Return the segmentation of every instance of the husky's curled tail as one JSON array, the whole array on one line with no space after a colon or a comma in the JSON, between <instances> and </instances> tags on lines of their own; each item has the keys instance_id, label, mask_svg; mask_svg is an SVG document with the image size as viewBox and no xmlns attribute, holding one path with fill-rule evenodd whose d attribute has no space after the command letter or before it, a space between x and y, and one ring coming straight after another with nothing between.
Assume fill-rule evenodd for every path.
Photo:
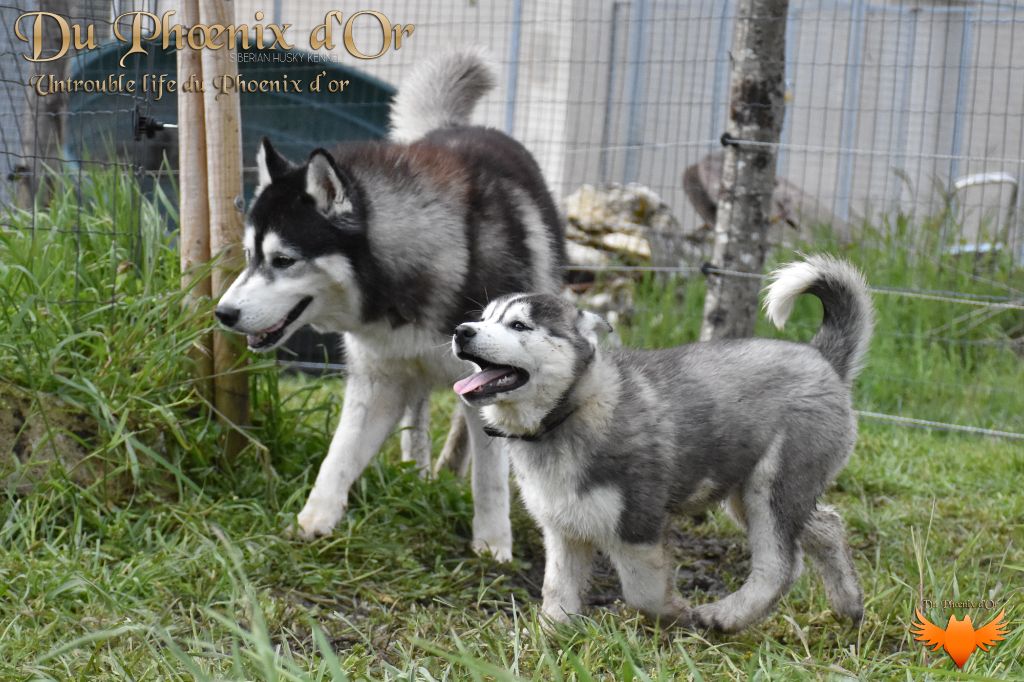
<instances>
[{"instance_id":1,"label":"husky's curled tail","mask_svg":"<svg viewBox=\"0 0 1024 682\"><path fill-rule=\"evenodd\" d=\"M433 130L446 127L467 125L475 105L495 84L494 75L485 60L481 49L468 49L424 62L417 66L402 84L391 108L391 137L392 141L408 143L417 140Z\"/></svg>"},{"instance_id":2,"label":"husky's curled tail","mask_svg":"<svg viewBox=\"0 0 1024 682\"><path fill-rule=\"evenodd\" d=\"M787 264L772 274L772 283L768 286L764 304L767 316L778 328L782 328L791 312L796 298L803 293L813 294L822 301L824 312L822 326L811 342L831 364L844 382L850 383L860 370L870 341L874 324L874 316L870 293L863 275L849 263L829 256L815 255L807 257L804 261Z\"/></svg>"}]
</instances>

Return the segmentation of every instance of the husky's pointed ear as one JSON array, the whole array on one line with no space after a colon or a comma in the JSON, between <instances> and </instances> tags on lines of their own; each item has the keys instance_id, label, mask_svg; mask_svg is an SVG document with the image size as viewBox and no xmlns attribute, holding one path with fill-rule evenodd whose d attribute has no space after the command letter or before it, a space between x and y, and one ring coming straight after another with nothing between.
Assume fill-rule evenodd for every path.
<instances>
[{"instance_id":1,"label":"husky's pointed ear","mask_svg":"<svg viewBox=\"0 0 1024 682\"><path fill-rule=\"evenodd\" d=\"M257 195L270 183L294 167L291 163L277 152L266 137L262 137L256 155L256 159L258 171L258 183L256 191Z\"/></svg>"},{"instance_id":2,"label":"husky's pointed ear","mask_svg":"<svg viewBox=\"0 0 1024 682\"><path fill-rule=\"evenodd\" d=\"M319 211L329 217L353 210L347 195L341 174L332 156L326 151L322 149L316 149L311 155L307 165L306 180L306 191L313 199Z\"/></svg>"},{"instance_id":3,"label":"husky's pointed ear","mask_svg":"<svg viewBox=\"0 0 1024 682\"><path fill-rule=\"evenodd\" d=\"M601 338L613 331L611 324L607 322L604 318L592 312L580 310L577 315L576 326L578 333L596 346Z\"/></svg>"}]
</instances>

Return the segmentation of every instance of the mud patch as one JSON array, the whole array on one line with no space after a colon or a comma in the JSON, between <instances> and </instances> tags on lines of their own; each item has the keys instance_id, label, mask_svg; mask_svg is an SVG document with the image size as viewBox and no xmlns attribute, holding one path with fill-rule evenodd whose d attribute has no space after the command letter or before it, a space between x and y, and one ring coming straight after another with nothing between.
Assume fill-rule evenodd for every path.
<instances>
[{"instance_id":1,"label":"mud patch","mask_svg":"<svg viewBox=\"0 0 1024 682\"><path fill-rule=\"evenodd\" d=\"M720 598L737 588L749 571L749 554L744 541L738 537L707 537L698 531L699 522L678 519L670 530L667 539L676 564L676 584L684 598L690 599L697 595L702 595L700 601ZM516 518L514 549L517 558L522 559L523 569L511 575L507 584L525 590L532 598L541 601L544 567L544 552L542 539L539 532L527 518L527 527ZM586 602L591 606L609 606L622 599L621 587L615 569L603 554L599 554L596 561ZM525 511L516 508L514 516L525 515Z\"/></svg>"},{"instance_id":2,"label":"mud patch","mask_svg":"<svg viewBox=\"0 0 1024 682\"><path fill-rule=\"evenodd\" d=\"M100 483L110 493L126 490L132 479L94 452L99 430L93 418L45 393L27 391L18 387L0 384L0 488L21 495L26 494L44 481L57 476L65 477L77 485L87 487Z\"/></svg>"}]
</instances>

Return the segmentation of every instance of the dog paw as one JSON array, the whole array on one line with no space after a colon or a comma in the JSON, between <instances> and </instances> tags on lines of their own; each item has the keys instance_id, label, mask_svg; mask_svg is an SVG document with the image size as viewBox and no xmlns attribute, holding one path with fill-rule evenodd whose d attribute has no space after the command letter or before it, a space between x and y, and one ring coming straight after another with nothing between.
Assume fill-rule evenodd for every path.
<instances>
[{"instance_id":1,"label":"dog paw","mask_svg":"<svg viewBox=\"0 0 1024 682\"><path fill-rule=\"evenodd\" d=\"M489 556L499 563L506 563L512 561L512 552L511 541L491 541L484 539L474 539L472 543L472 550L479 556Z\"/></svg>"},{"instance_id":2,"label":"dog paw","mask_svg":"<svg viewBox=\"0 0 1024 682\"><path fill-rule=\"evenodd\" d=\"M345 509L344 505L319 501L310 498L297 518L298 527L296 531L298 536L303 539L308 540L327 535L331 533L344 514Z\"/></svg>"},{"instance_id":3,"label":"dog paw","mask_svg":"<svg viewBox=\"0 0 1024 682\"><path fill-rule=\"evenodd\" d=\"M744 628L748 623L741 613L731 612L728 607L719 602L707 603L693 608L689 611L685 619L687 625L693 629L707 629L730 633L736 632Z\"/></svg>"},{"instance_id":4,"label":"dog paw","mask_svg":"<svg viewBox=\"0 0 1024 682\"><path fill-rule=\"evenodd\" d=\"M657 623L665 628L690 627L692 621L689 603L677 594L672 596L664 603L653 607L649 605L645 607L641 606L637 608L646 618Z\"/></svg>"},{"instance_id":5,"label":"dog paw","mask_svg":"<svg viewBox=\"0 0 1024 682\"><path fill-rule=\"evenodd\" d=\"M546 635L554 635L558 634L560 629L571 624L573 618L559 605L551 605L545 604L542 608L538 620L541 631Z\"/></svg>"},{"instance_id":6,"label":"dog paw","mask_svg":"<svg viewBox=\"0 0 1024 682\"><path fill-rule=\"evenodd\" d=\"M833 610L838 617L845 618L851 621L854 626L858 626L862 621L864 614L863 594L855 581L852 585L848 583L839 585L838 589L826 581L826 595Z\"/></svg>"},{"instance_id":7,"label":"dog paw","mask_svg":"<svg viewBox=\"0 0 1024 682\"><path fill-rule=\"evenodd\" d=\"M863 601L859 600L851 600L834 604L833 608L838 616L848 619L853 626L859 626L863 620L864 612Z\"/></svg>"}]
</instances>

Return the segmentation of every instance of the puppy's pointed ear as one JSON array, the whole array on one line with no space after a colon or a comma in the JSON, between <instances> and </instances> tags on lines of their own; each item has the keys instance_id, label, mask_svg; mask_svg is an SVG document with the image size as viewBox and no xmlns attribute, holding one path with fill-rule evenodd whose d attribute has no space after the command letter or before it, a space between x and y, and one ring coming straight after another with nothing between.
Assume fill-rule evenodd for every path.
<instances>
[{"instance_id":1,"label":"puppy's pointed ear","mask_svg":"<svg viewBox=\"0 0 1024 682\"><path fill-rule=\"evenodd\" d=\"M602 317L592 312L579 310L576 321L576 329L581 335L595 345L606 335L613 331L612 326Z\"/></svg>"},{"instance_id":2,"label":"puppy's pointed ear","mask_svg":"<svg viewBox=\"0 0 1024 682\"><path fill-rule=\"evenodd\" d=\"M323 149L317 149L311 155L307 165L306 178L306 192L312 197L319 212L329 217L353 210L347 195L341 174L332 156Z\"/></svg>"},{"instance_id":3,"label":"puppy's pointed ear","mask_svg":"<svg viewBox=\"0 0 1024 682\"><path fill-rule=\"evenodd\" d=\"M262 137L256 155L256 159L258 171L258 183L256 191L257 195L270 183L294 167L291 163L277 152L266 137Z\"/></svg>"}]
</instances>

